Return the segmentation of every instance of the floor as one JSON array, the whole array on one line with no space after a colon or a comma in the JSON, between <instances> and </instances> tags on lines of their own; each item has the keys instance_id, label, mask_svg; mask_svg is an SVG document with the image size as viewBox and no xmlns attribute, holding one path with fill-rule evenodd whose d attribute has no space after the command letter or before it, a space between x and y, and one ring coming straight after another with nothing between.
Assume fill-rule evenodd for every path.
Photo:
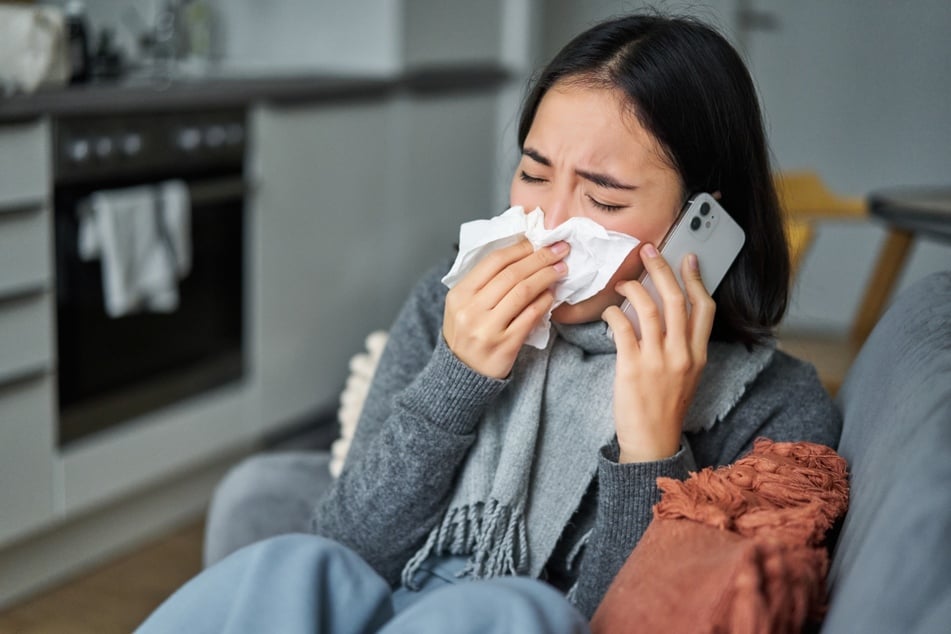
<instances>
[{"instance_id":1,"label":"floor","mask_svg":"<svg viewBox=\"0 0 951 634\"><path fill-rule=\"evenodd\" d=\"M781 349L800 359L810 362L815 366L820 379L827 390L834 397L837 393L847 373L861 346L850 341L847 337L833 338L786 333L780 335L778 344Z\"/></svg>"},{"instance_id":2,"label":"floor","mask_svg":"<svg viewBox=\"0 0 951 634\"><path fill-rule=\"evenodd\" d=\"M0 612L0 633L9 634L106 634L131 632L169 595L200 570L203 520L199 520L183 527L126 555L117 558L86 574Z\"/></svg>"},{"instance_id":3,"label":"floor","mask_svg":"<svg viewBox=\"0 0 951 634\"><path fill-rule=\"evenodd\" d=\"M169 595L200 571L204 520L200 518L126 555L119 557L75 579L0 611L0 634L126 634L132 631ZM313 420L268 441L266 446L273 450L299 450L328 449L337 435L335 409L315 416Z\"/></svg>"}]
</instances>

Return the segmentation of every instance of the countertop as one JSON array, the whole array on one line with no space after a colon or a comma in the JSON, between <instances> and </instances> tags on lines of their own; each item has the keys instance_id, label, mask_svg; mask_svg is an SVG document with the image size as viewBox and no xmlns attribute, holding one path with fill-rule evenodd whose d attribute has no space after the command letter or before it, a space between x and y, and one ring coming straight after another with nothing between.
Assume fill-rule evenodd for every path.
<instances>
[{"instance_id":1,"label":"countertop","mask_svg":"<svg viewBox=\"0 0 951 634\"><path fill-rule=\"evenodd\" d=\"M214 75L202 77L183 77L166 80L139 78L40 90L31 94L20 94L0 99L0 123L33 118L46 115L61 117L125 112L237 107L257 102L286 103L371 99L400 91L420 94L477 91L501 85L510 75L505 69L488 65L475 65L423 69L392 78L325 74L285 74L268 76Z\"/></svg>"}]
</instances>

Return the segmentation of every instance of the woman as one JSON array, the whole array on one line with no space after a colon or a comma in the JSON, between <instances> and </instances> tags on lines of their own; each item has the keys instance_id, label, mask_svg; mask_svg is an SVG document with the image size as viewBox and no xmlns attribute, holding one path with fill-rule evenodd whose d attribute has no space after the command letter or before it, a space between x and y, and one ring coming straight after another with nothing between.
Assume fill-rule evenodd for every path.
<instances>
[{"instance_id":1,"label":"woman","mask_svg":"<svg viewBox=\"0 0 951 634\"><path fill-rule=\"evenodd\" d=\"M262 553L312 548L315 560L360 561L359 579L375 578L386 616L423 613L428 619L466 608L466 601L427 601L433 588L462 581L514 576L546 580L588 618L650 521L658 476L685 478L689 470L730 463L747 451L757 436L836 445L841 419L810 367L774 349L770 335L786 309L789 273L788 255L755 90L740 57L718 33L696 21L650 15L620 18L593 27L570 42L544 70L527 99L519 126L520 161L510 187L510 204L544 209L546 228L578 215L642 240L602 292L576 305L559 305L552 314L555 336L544 351L523 346L527 335L552 305L551 287L567 272L563 260L571 246L562 242L536 251L526 241L490 254L449 292L439 281L449 263L431 272L414 290L392 328L342 475L316 507L312 527L323 539L272 541L246 549L235 557L261 562ZM747 234L746 245L712 299L705 289L694 257L668 264L656 249L689 193L713 192ZM636 278L645 268L654 280L664 303L662 316ZM511 601L552 607L560 598L528 596L542 584L524 582L529 590ZM618 306L626 297L638 312L643 335L639 340ZM199 577L231 578L215 571L226 564L249 573L230 558ZM337 581L329 574L311 581L324 592ZM480 583L456 585L457 597L487 586ZM680 265L686 291L677 284L671 267ZM381 604L370 600L362 605L372 613Z\"/></svg>"}]
</instances>

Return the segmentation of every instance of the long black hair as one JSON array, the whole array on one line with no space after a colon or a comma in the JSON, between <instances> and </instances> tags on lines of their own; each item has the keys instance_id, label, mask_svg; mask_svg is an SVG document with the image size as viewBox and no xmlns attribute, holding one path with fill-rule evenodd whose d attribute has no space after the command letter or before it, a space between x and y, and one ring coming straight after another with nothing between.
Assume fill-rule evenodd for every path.
<instances>
[{"instance_id":1,"label":"long black hair","mask_svg":"<svg viewBox=\"0 0 951 634\"><path fill-rule=\"evenodd\" d=\"M689 17L670 17L650 14L629 16L605 21L580 34L564 47L537 77L524 103L518 129L518 145L522 149L541 101L547 91L560 82L620 90L640 124L659 141L669 161L681 177L686 192L720 192L722 205L746 232L747 240L740 254L714 295L717 309L712 338L749 344L767 339L786 311L789 289L790 262L783 222L771 173L767 145L757 94L745 64L725 38L708 25Z\"/></svg>"}]
</instances>

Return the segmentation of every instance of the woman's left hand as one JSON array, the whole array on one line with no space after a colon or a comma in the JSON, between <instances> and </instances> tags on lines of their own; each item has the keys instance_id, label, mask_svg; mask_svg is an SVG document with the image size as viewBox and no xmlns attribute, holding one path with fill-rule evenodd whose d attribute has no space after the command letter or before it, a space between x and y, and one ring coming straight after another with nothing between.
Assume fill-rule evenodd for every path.
<instances>
[{"instance_id":1,"label":"woman's left hand","mask_svg":"<svg viewBox=\"0 0 951 634\"><path fill-rule=\"evenodd\" d=\"M703 285L695 255L689 255L680 265L687 294L681 289L671 268L653 245L645 244L640 252L643 263L663 301L663 316L651 297L638 281L623 281L615 289L630 301L638 315L642 339L637 339L633 326L617 305L607 308L602 315L613 331L618 352L614 390L614 413L617 437L620 449L619 462L639 462L659 460L674 455L679 449L684 418L692 401L705 363L715 310L715 303Z\"/></svg>"}]
</instances>

